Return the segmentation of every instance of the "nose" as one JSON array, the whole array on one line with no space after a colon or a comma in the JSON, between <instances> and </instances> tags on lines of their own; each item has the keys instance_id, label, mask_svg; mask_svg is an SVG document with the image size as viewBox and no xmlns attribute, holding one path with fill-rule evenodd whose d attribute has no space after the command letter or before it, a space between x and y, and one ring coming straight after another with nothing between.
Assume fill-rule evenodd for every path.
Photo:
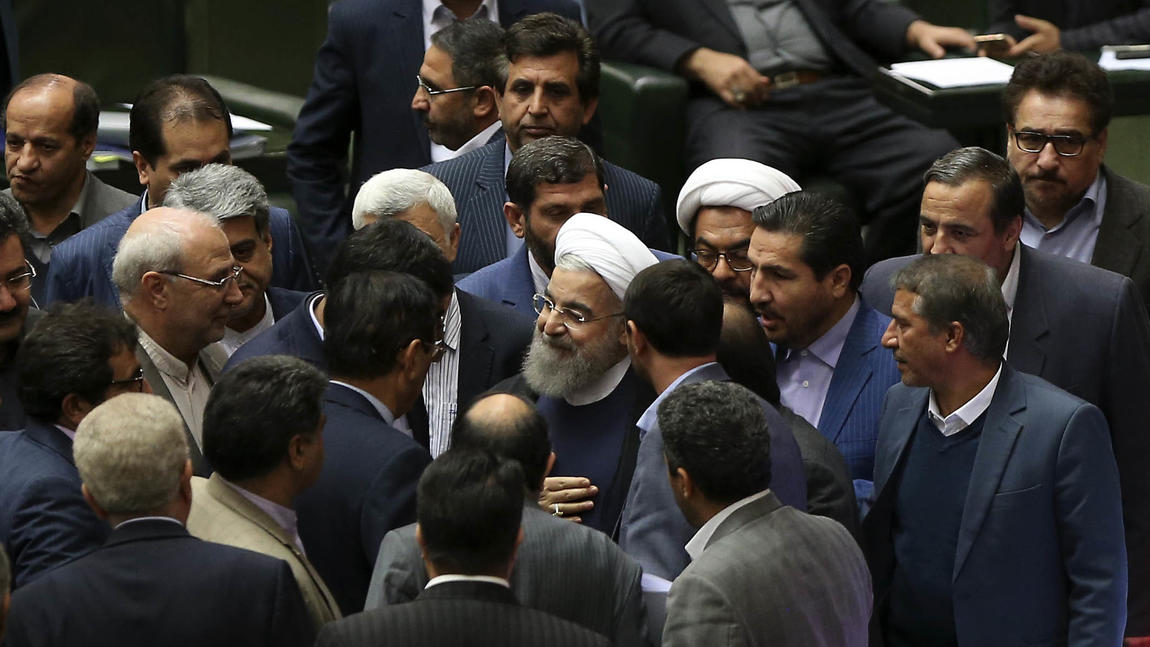
<instances>
[{"instance_id":1,"label":"nose","mask_svg":"<svg viewBox=\"0 0 1150 647\"><path fill-rule=\"evenodd\" d=\"M423 112L428 112L430 104L429 97L421 87L417 86L416 90L413 96L411 104L411 108L416 111Z\"/></svg>"},{"instance_id":2,"label":"nose","mask_svg":"<svg viewBox=\"0 0 1150 647\"><path fill-rule=\"evenodd\" d=\"M243 301L243 296L238 284L238 280L232 280L228 282L226 289L224 301L230 305L234 306L237 305Z\"/></svg>"},{"instance_id":3,"label":"nose","mask_svg":"<svg viewBox=\"0 0 1150 647\"><path fill-rule=\"evenodd\" d=\"M537 323L539 330L545 334L553 336L558 336L567 333L566 326L564 325L562 316L555 309L550 310L545 310L544 313L540 314Z\"/></svg>"},{"instance_id":4,"label":"nose","mask_svg":"<svg viewBox=\"0 0 1150 647\"><path fill-rule=\"evenodd\" d=\"M545 114L548 110L547 105L544 99L544 89L542 86L538 86L533 93L527 110L532 114Z\"/></svg>"},{"instance_id":5,"label":"nose","mask_svg":"<svg viewBox=\"0 0 1150 647\"><path fill-rule=\"evenodd\" d=\"M732 280L737 275L731 268L727 259L727 257L724 253L717 261L711 272L714 278L721 283Z\"/></svg>"},{"instance_id":6,"label":"nose","mask_svg":"<svg viewBox=\"0 0 1150 647\"><path fill-rule=\"evenodd\" d=\"M883 347L894 350L898 345L898 341L895 332L895 321L892 319L888 325L882 336L881 343Z\"/></svg>"},{"instance_id":7,"label":"nose","mask_svg":"<svg viewBox=\"0 0 1150 647\"><path fill-rule=\"evenodd\" d=\"M1037 164L1039 168L1044 170L1056 168L1060 163L1060 158L1052 142L1046 141L1042 149L1037 154Z\"/></svg>"},{"instance_id":8,"label":"nose","mask_svg":"<svg viewBox=\"0 0 1150 647\"><path fill-rule=\"evenodd\" d=\"M752 304L756 306L769 304L773 300L770 292L765 283L759 276L758 272L752 271L750 290L750 299Z\"/></svg>"},{"instance_id":9,"label":"nose","mask_svg":"<svg viewBox=\"0 0 1150 647\"><path fill-rule=\"evenodd\" d=\"M16 167L20 172L25 173L35 170L39 165L39 157L34 153L34 148L30 142L24 144L19 150L16 162Z\"/></svg>"}]
</instances>

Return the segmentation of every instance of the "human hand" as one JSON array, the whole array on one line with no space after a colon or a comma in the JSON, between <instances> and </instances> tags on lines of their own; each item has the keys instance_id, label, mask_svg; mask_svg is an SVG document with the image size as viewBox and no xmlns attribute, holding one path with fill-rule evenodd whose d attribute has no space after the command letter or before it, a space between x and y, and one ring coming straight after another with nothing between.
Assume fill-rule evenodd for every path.
<instances>
[{"instance_id":1,"label":"human hand","mask_svg":"<svg viewBox=\"0 0 1150 647\"><path fill-rule=\"evenodd\" d=\"M1022 15L1015 15L1015 21L1018 26L1033 33L1013 46L1008 53L1008 57L1017 57L1029 52L1041 54L1061 49L1060 34L1059 28L1049 21Z\"/></svg>"},{"instance_id":2,"label":"human hand","mask_svg":"<svg viewBox=\"0 0 1150 647\"><path fill-rule=\"evenodd\" d=\"M691 78L701 81L705 84L728 105L737 108L753 108L767 101L769 97L770 80L758 72L742 57L705 48L698 48L686 57L682 65L683 72Z\"/></svg>"},{"instance_id":3,"label":"human hand","mask_svg":"<svg viewBox=\"0 0 1150 647\"><path fill-rule=\"evenodd\" d=\"M546 477L544 481L544 485L539 497L539 503L542 508L556 516L581 523L580 514L590 510L594 507L594 502L589 499L598 494L598 488L590 483L589 479L582 477Z\"/></svg>"},{"instance_id":4,"label":"human hand","mask_svg":"<svg viewBox=\"0 0 1150 647\"><path fill-rule=\"evenodd\" d=\"M929 56L936 59L944 56L948 47L961 47L972 52L976 50L977 46L973 36L964 30L956 27L944 27L935 25L924 20L919 19L912 22L908 27L906 33L906 39L909 46L920 49Z\"/></svg>"}]
</instances>

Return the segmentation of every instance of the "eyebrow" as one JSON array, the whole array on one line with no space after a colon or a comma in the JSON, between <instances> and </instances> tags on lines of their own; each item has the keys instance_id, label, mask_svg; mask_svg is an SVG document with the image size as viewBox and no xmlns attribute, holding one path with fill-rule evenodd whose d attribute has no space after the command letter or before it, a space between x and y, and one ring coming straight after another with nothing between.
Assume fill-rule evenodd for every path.
<instances>
[{"instance_id":1,"label":"eyebrow","mask_svg":"<svg viewBox=\"0 0 1150 647\"><path fill-rule=\"evenodd\" d=\"M726 249L735 249L743 247L749 247L750 241L750 237L746 237L727 247ZM705 245L714 249L718 249L717 245L713 243L703 236L699 235L696 239L696 245Z\"/></svg>"}]
</instances>

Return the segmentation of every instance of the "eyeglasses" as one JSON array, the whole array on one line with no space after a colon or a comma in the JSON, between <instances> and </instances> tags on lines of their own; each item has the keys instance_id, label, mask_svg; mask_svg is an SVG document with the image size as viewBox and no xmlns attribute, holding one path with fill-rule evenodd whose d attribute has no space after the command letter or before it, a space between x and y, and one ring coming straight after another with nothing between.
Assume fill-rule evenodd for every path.
<instances>
[{"instance_id":1,"label":"eyeglasses","mask_svg":"<svg viewBox=\"0 0 1150 647\"><path fill-rule=\"evenodd\" d=\"M437 90L428 85L421 76L417 73L416 77L418 85L427 93L429 97L433 97L445 94L473 90L479 86L467 86L448 89Z\"/></svg>"},{"instance_id":2,"label":"eyeglasses","mask_svg":"<svg viewBox=\"0 0 1150 647\"><path fill-rule=\"evenodd\" d=\"M1072 157L1079 155L1090 138L1076 135L1050 135L1043 133L1031 131L1016 131L1012 131L1017 149L1029 153L1040 153L1045 147L1048 142L1053 145L1055 151L1059 156Z\"/></svg>"},{"instance_id":3,"label":"eyeglasses","mask_svg":"<svg viewBox=\"0 0 1150 647\"><path fill-rule=\"evenodd\" d=\"M713 270L716 266L720 257L724 258L729 268L736 272L745 272L753 269L753 264L747 256L747 249L730 250L719 252L707 249L695 249L691 251L697 263L709 271Z\"/></svg>"},{"instance_id":4,"label":"eyeglasses","mask_svg":"<svg viewBox=\"0 0 1150 647\"><path fill-rule=\"evenodd\" d=\"M228 274L219 280L213 281L171 271L161 271L158 273L180 278L213 288L218 291L225 289L229 281L237 281L243 270L242 266L234 266Z\"/></svg>"},{"instance_id":5,"label":"eyeglasses","mask_svg":"<svg viewBox=\"0 0 1150 647\"><path fill-rule=\"evenodd\" d=\"M534 310L537 314L543 316L553 311L559 314L561 321L569 330L577 328L584 324L613 317L622 316L623 312L614 313L595 317L589 317L580 311L556 306L549 298L541 294L534 294L532 303Z\"/></svg>"},{"instance_id":6,"label":"eyeglasses","mask_svg":"<svg viewBox=\"0 0 1150 647\"><path fill-rule=\"evenodd\" d=\"M26 271L6 278L4 282L11 293L27 291L31 288L32 281L37 275L33 266L26 261L25 264Z\"/></svg>"},{"instance_id":7,"label":"eyeglasses","mask_svg":"<svg viewBox=\"0 0 1150 647\"><path fill-rule=\"evenodd\" d=\"M144 375L142 367L136 370L132 377L122 380L114 380L110 383L109 387L128 387L128 389L137 392L142 392L143 390Z\"/></svg>"}]
</instances>

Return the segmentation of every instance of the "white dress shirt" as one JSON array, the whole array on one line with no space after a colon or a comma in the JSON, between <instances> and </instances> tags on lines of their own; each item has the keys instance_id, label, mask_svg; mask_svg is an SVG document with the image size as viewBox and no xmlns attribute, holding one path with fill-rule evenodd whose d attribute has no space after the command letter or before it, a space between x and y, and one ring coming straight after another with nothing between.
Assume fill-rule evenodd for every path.
<instances>
[{"instance_id":1,"label":"white dress shirt","mask_svg":"<svg viewBox=\"0 0 1150 647\"><path fill-rule=\"evenodd\" d=\"M202 451L202 429L203 415L211 388L211 384L201 367L198 358L191 368L162 348L145 332L145 331L139 329L139 344L155 365L177 408L195 441Z\"/></svg>"},{"instance_id":2,"label":"white dress shirt","mask_svg":"<svg viewBox=\"0 0 1150 647\"><path fill-rule=\"evenodd\" d=\"M229 357L240 347L265 330L271 328L274 323L274 317L270 301L265 293L264 297L265 305L265 314L258 323L246 331L238 332L229 327L225 328L224 336L219 343Z\"/></svg>"},{"instance_id":3,"label":"white dress shirt","mask_svg":"<svg viewBox=\"0 0 1150 647\"><path fill-rule=\"evenodd\" d=\"M928 410L928 418L943 435L949 437L965 429L987 410L990 405L1002 372L1001 362L999 367L992 379L972 398L960 407L944 418L941 414L933 388L930 392Z\"/></svg>"}]
</instances>

